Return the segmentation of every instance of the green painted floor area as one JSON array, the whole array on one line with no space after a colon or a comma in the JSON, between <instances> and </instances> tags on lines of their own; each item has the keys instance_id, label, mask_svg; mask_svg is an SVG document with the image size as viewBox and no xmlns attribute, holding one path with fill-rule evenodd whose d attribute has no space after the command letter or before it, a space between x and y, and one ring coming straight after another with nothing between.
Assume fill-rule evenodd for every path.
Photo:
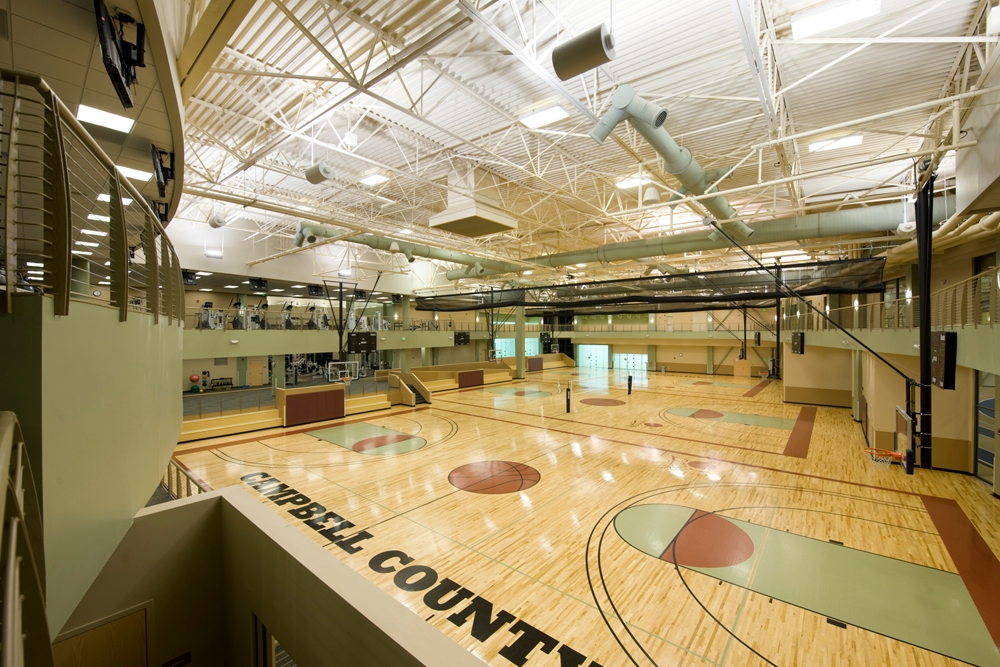
<instances>
[{"instance_id":1,"label":"green painted floor area","mask_svg":"<svg viewBox=\"0 0 1000 667\"><path fill-rule=\"evenodd\" d=\"M393 455L418 450L427 444L425 439L398 431L367 423L354 423L308 432L308 434L349 450L368 455Z\"/></svg>"},{"instance_id":2,"label":"green painted floor area","mask_svg":"<svg viewBox=\"0 0 1000 667\"><path fill-rule=\"evenodd\" d=\"M970 663L986 667L1000 667L1000 654L959 575L734 519L723 517L746 533L754 543L753 555L737 566L689 569L846 623ZM676 505L655 504L634 506L623 511L613 521L617 532L628 544L653 557L659 558L694 514L694 509Z\"/></svg>"},{"instance_id":3,"label":"green painted floor area","mask_svg":"<svg viewBox=\"0 0 1000 667\"><path fill-rule=\"evenodd\" d=\"M670 414L685 417L691 417L709 422L723 422L792 430L796 423L795 419L782 418L759 415L728 412L721 412L722 417L708 417L696 416L701 408L673 408L666 411Z\"/></svg>"}]
</instances>

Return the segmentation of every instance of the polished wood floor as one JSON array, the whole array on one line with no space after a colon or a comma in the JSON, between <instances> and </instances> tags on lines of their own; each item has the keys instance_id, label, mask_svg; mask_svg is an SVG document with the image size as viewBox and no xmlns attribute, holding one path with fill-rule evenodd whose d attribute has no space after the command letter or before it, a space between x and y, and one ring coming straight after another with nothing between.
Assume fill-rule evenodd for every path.
<instances>
[{"instance_id":1,"label":"polished wood floor","mask_svg":"<svg viewBox=\"0 0 1000 667\"><path fill-rule=\"evenodd\" d=\"M783 404L781 383L759 384L757 380L672 374L638 377L629 396L624 375L587 368L533 373L512 392L478 388L437 395L431 405L361 415L341 421L192 442L178 446L174 457L213 488L238 484L435 627L492 665L809 665L1000 665L998 623L980 586L992 586L1000 550L1000 501L974 476L922 471L907 477L901 469L876 470L862 450L864 437L848 410ZM957 641L943 620L933 640L893 635L879 619L858 624L824 615L824 600L811 600L810 564L789 553L789 577L803 575L802 592L780 599L720 577L712 568L687 567L642 553L619 535L613 521L624 509L645 503L678 505L927 568L928 577L954 573L966 605L983 617L972 639ZM296 501L272 495L279 481L338 516L310 528L308 506L293 517ZM864 619L868 601L860 594L850 616ZM978 640L977 654L947 648ZM815 575L829 589L838 587L818 566ZM731 547L707 539L707 546L721 554ZM571 413L566 413L565 388L572 382ZM966 524L972 538L951 534ZM941 601L940 617L947 619L949 601ZM943 518L952 506L959 521Z\"/></svg>"}]
</instances>

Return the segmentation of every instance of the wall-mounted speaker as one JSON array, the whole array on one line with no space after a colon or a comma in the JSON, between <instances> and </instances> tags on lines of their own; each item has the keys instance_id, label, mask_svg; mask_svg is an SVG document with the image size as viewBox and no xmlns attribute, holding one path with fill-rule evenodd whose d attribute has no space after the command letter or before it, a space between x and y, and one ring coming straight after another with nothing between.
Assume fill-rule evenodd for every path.
<instances>
[{"instance_id":1,"label":"wall-mounted speaker","mask_svg":"<svg viewBox=\"0 0 1000 667\"><path fill-rule=\"evenodd\" d=\"M190 271L182 271L183 284L191 286L197 285L197 278L195 273Z\"/></svg>"},{"instance_id":2,"label":"wall-mounted speaker","mask_svg":"<svg viewBox=\"0 0 1000 667\"><path fill-rule=\"evenodd\" d=\"M931 339L931 364L932 384L946 390L955 390L956 364L957 332L932 332Z\"/></svg>"}]
</instances>

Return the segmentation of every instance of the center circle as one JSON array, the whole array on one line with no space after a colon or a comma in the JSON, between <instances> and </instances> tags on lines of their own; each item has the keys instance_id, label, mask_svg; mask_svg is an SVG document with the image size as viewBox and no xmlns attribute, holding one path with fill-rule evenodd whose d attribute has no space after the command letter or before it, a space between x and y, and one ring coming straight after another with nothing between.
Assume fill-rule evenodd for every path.
<instances>
[{"instance_id":1,"label":"center circle","mask_svg":"<svg viewBox=\"0 0 1000 667\"><path fill-rule=\"evenodd\" d=\"M458 489L481 494L503 494L517 492L532 487L540 481L540 472L526 464L506 461L483 461L463 465L451 471L448 477L449 482Z\"/></svg>"}]
</instances>

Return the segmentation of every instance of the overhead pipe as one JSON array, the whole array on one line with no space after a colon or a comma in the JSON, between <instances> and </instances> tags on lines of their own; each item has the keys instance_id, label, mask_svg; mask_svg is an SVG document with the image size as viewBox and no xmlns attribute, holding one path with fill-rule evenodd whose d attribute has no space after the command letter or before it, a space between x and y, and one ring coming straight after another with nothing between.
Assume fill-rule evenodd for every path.
<instances>
[{"instance_id":1,"label":"overhead pipe","mask_svg":"<svg viewBox=\"0 0 1000 667\"><path fill-rule=\"evenodd\" d=\"M620 122L626 119L663 158L665 169L677 178L690 194L702 195L721 177L715 169L707 173L687 149L679 146L663 127L667 114L665 110L638 96L630 84L617 87L612 97L612 105L589 135L600 145ZM702 205L719 220L732 220L724 226L739 236L747 238L753 234L753 229L738 219L738 215L726 198L721 196L700 200Z\"/></svg>"},{"instance_id":2,"label":"overhead pipe","mask_svg":"<svg viewBox=\"0 0 1000 667\"><path fill-rule=\"evenodd\" d=\"M894 231L904 216L904 204L896 202L889 204L805 215L755 223L754 244L766 244L804 240L816 238ZM608 263L683 254L681 253L726 248L730 246L727 240L718 236L711 238L711 228L699 228L685 233L609 244L595 248L534 257L523 260L526 264L555 268L582 263ZM522 271L524 267L508 263L505 268L495 270L484 260L482 265L488 269L483 276ZM456 280L468 277L463 268L446 272L447 279ZM943 206L936 205L934 209L935 223L944 221Z\"/></svg>"},{"instance_id":3,"label":"overhead pipe","mask_svg":"<svg viewBox=\"0 0 1000 667\"><path fill-rule=\"evenodd\" d=\"M343 237L342 241L364 245L376 250L403 254L411 264L418 257L466 265L467 269L459 269L469 275L480 275L488 271L499 272L523 271L527 266L482 258L467 254L424 245L390 239L370 234ZM343 231L333 227L298 221L293 245L300 247L306 242L313 243L322 238L332 238L342 235Z\"/></svg>"},{"instance_id":4,"label":"overhead pipe","mask_svg":"<svg viewBox=\"0 0 1000 667\"><path fill-rule=\"evenodd\" d=\"M933 248L935 252L942 251L960 244L985 238L995 233L1000 223L1000 212L995 212L985 216L975 213L960 224L956 221L949 227L950 233L940 234L941 229L960 216L955 216L937 230L932 237ZM917 251L917 245L915 239L883 253L889 263L894 264L911 262L915 259Z\"/></svg>"}]
</instances>

